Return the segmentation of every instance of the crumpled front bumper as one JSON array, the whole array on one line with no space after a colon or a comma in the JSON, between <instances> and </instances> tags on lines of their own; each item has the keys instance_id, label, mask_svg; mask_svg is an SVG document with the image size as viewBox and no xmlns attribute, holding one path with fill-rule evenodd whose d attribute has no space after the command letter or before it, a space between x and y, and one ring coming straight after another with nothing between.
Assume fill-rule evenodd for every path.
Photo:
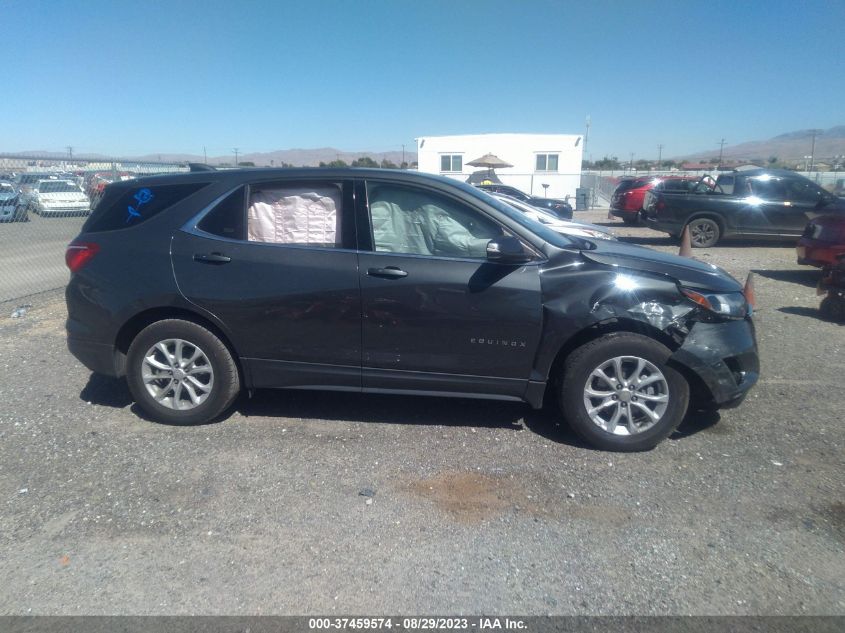
<instances>
[{"instance_id":1,"label":"crumpled front bumper","mask_svg":"<svg viewBox=\"0 0 845 633\"><path fill-rule=\"evenodd\" d=\"M693 326L680 348L671 356L670 360L681 365L698 376L709 390L709 394L691 393L694 399L709 399L721 407L728 408L739 405L759 378L760 366L754 326L751 317L743 320L714 323L697 322Z\"/></svg>"}]
</instances>

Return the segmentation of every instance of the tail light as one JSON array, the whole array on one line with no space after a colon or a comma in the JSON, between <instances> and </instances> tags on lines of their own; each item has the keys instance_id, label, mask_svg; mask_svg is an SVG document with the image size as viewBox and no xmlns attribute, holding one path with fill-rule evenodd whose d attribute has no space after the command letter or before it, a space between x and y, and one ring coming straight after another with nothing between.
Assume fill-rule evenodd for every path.
<instances>
[{"instance_id":1,"label":"tail light","mask_svg":"<svg viewBox=\"0 0 845 633\"><path fill-rule=\"evenodd\" d=\"M98 244L85 242L73 242L66 248L65 261L67 266L72 273L76 273L99 252L100 248Z\"/></svg>"}]
</instances>

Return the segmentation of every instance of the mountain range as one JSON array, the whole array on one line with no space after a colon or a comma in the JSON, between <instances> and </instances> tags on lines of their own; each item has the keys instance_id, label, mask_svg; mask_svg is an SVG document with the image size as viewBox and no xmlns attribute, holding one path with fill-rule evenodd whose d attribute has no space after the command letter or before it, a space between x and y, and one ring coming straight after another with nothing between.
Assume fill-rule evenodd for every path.
<instances>
[{"instance_id":1,"label":"mountain range","mask_svg":"<svg viewBox=\"0 0 845 633\"><path fill-rule=\"evenodd\" d=\"M813 152L813 130L801 130L785 133L766 140L745 142L735 145L725 145L723 152L723 159L732 160L749 160L760 159L765 160L775 156L781 161L799 161L812 154L817 162L828 160L835 156L845 155L845 126L837 126L824 130L816 130L815 147ZM687 160L701 160L719 157L718 148L678 157Z\"/></svg>"},{"instance_id":2,"label":"mountain range","mask_svg":"<svg viewBox=\"0 0 845 633\"><path fill-rule=\"evenodd\" d=\"M387 160L399 166L403 160L409 164L417 160L417 155L415 151L405 151L373 152L352 152L344 151L333 148L320 148L310 149L296 148L276 151L238 154L237 162L251 162L258 166L280 166L284 163L296 166L318 166L320 162L328 163L335 160L342 160L348 164L357 159L365 157L369 157L379 163L383 160ZM187 154L149 154L132 160L145 161L184 162L204 162L203 155ZM234 154L220 156L208 156L208 163L212 165L227 164L234 164L235 159Z\"/></svg>"}]
</instances>

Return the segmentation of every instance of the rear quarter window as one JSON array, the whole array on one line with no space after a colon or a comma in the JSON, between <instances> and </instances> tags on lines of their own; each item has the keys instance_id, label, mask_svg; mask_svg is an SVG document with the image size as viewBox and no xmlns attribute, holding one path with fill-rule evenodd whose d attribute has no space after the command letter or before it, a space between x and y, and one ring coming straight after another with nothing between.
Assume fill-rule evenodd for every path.
<instances>
[{"instance_id":1,"label":"rear quarter window","mask_svg":"<svg viewBox=\"0 0 845 633\"><path fill-rule=\"evenodd\" d=\"M83 228L84 232L97 232L121 229L138 225L155 216L201 189L209 183L187 183L182 184L145 186L139 185L126 189L122 188L116 191L110 191L107 187L105 195Z\"/></svg>"}]
</instances>

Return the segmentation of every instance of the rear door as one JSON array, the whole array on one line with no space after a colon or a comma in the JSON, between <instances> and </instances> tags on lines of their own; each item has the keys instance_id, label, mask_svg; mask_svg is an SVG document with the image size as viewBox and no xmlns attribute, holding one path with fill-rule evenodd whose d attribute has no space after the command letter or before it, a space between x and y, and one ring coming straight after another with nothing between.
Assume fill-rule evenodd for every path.
<instances>
[{"instance_id":1,"label":"rear door","mask_svg":"<svg viewBox=\"0 0 845 633\"><path fill-rule=\"evenodd\" d=\"M748 188L751 195L747 199L752 207L756 208L757 214L751 214L751 219L756 219L755 228L760 234L791 235L800 236L809 218L807 214L814 210L819 201L819 196L813 197L809 187L803 186L801 182L786 178L765 175L748 178Z\"/></svg>"},{"instance_id":2,"label":"rear door","mask_svg":"<svg viewBox=\"0 0 845 633\"><path fill-rule=\"evenodd\" d=\"M172 259L176 279L184 297L213 314L226 326L239 355L246 361L255 387L320 386L360 389L361 336L360 305L351 182L327 180L279 180L241 187L224 197L173 236Z\"/></svg>"},{"instance_id":3,"label":"rear door","mask_svg":"<svg viewBox=\"0 0 845 633\"><path fill-rule=\"evenodd\" d=\"M445 194L416 185L396 184L371 180L359 188L359 225L368 228L360 233L360 277L363 318L363 386L366 390L409 389L438 392L486 393L520 398L525 392L541 329L541 300L538 261L515 267L486 261L486 244L506 231L485 213Z\"/></svg>"}]
</instances>

